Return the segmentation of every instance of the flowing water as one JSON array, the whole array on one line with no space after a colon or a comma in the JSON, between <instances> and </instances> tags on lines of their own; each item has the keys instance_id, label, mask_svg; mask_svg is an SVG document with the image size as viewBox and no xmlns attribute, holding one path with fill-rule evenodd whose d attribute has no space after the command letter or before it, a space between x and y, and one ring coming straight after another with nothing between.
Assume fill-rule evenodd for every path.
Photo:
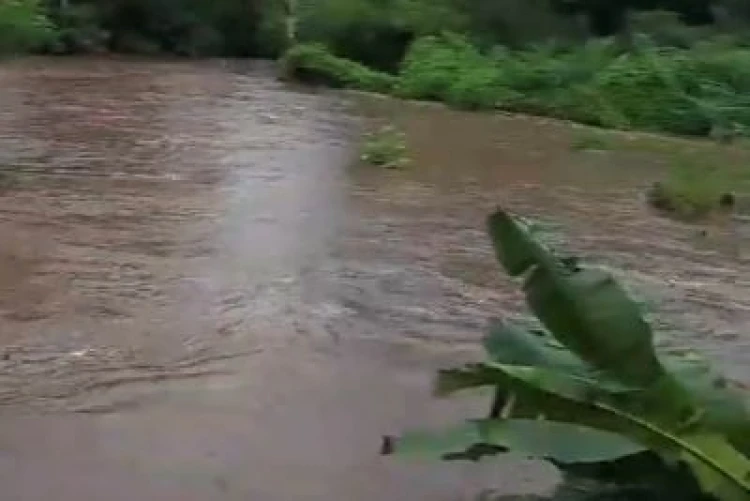
<instances>
[{"instance_id":1,"label":"flowing water","mask_svg":"<svg viewBox=\"0 0 750 501\"><path fill-rule=\"evenodd\" d=\"M378 457L379 436L419 424L452 422L485 402L441 402L429 398L430 380L435 368L474 358L487 319L519 313L523 301L516 287L499 273L482 229L484 216L499 203L550 223L565 245L610 266L655 308L665 341L701 348L736 378L750 383L750 338L741 329L750 319L750 277L734 233L718 223L696 237L696 228L657 217L645 209L639 194L661 168L637 152L571 153L569 127L537 120L452 112L437 107L355 99L340 94L289 88L276 81L268 64L228 62L148 62L129 60L29 59L0 66L0 476L5 500L312 500L470 500L486 487L513 494L548 490L557 479L545 466L511 459L489 465L406 464ZM414 166L394 172L357 165L357 143L362 129L385 116L406 128Z\"/></svg>"}]
</instances>

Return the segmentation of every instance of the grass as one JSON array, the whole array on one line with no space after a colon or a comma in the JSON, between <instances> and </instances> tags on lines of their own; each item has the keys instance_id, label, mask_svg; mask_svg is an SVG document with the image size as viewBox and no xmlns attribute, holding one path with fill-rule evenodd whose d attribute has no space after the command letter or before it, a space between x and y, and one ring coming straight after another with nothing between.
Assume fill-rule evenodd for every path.
<instances>
[{"instance_id":1,"label":"grass","mask_svg":"<svg viewBox=\"0 0 750 501\"><path fill-rule=\"evenodd\" d=\"M361 155L362 161L372 165L381 166L388 169L397 169L405 167L409 162L406 144L405 134L393 125L388 125L380 128L376 131L366 135L362 146Z\"/></svg>"},{"instance_id":2,"label":"grass","mask_svg":"<svg viewBox=\"0 0 750 501\"><path fill-rule=\"evenodd\" d=\"M284 56L281 61L282 76L287 79L312 84L318 84L341 88L348 88L381 93L391 93L395 85L396 78L390 75L370 69L361 64L332 55L324 46L316 44L303 44L291 48Z\"/></svg>"},{"instance_id":3,"label":"grass","mask_svg":"<svg viewBox=\"0 0 750 501\"><path fill-rule=\"evenodd\" d=\"M647 193L647 199L650 205L683 220L695 220L717 212L733 210L735 193L750 187L750 180L747 174L737 169L725 165L709 164L704 160L681 156L675 158L665 179L652 185Z\"/></svg>"},{"instance_id":4,"label":"grass","mask_svg":"<svg viewBox=\"0 0 750 501\"><path fill-rule=\"evenodd\" d=\"M547 45L518 51L497 49L490 53L482 53L465 39L457 35L422 37L413 43L402 64L398 75L381 73L332 55L322 45L301 45L290 50L283 61L286 75L299 80L384 93L406 98L444 102L455 107L474 110L502 110L559 118L601 127L709 137L722 130L742 135L750 128L750 49L705 44L693 49L659 49L641 40L631 52L622 53L613 42L596 41L569 50Z\"/></svg>"}]
</instances>

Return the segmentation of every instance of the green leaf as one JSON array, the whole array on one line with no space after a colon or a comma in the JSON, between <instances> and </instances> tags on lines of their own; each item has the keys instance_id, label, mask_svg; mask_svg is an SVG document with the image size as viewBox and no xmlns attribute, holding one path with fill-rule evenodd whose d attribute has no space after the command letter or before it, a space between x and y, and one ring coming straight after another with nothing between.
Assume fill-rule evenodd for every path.
<instances>
[{"instance_id":1,"label":"green leaf","mask_svg":"<svg viewBox=\"0 0 750 501\"><path fill-rule=\"evenodd\" d=\"M645 387L659 380L665 373L653 349L651 329L643 318L637 305L609 274L599 270L585 269L559 261L546 249L534 240L525 225L505 211L499 210L488 219L488 227L499 260L511 275L528 274L524 287L529 305L539 319L559 341L595 368L608 373L626 383Z\"/></svg>"},{"instance_id":2,"label":"green leaf","mask_svg":"<svg viewBox=\"0 0 750 501\"><path fill-rule=\"evenodd\" d=\"M484 338L484 347L493 362L511 365L520 365L546 367L576 374L591 374L591 368L544 331L532 331L511 323L493 322L490 327L488 335Z\"/></svg>"},{"instance_id":3,"label":"green leaf","mask_svg":"<svg viewBox=\"0 0 750 501\"><path fill-rule=\"evenodd\" d=\"M395 440L394 453L402 456L424 458L443 458L453 455L460 450L467 450L479 444L494 446L498 452L505 450L524 455L530 458L551 460L559 464L570 464L604 462L614 461L623 457L643 452L645 448L627 439L615 434L581 426L544 420L513 419L467 421L463 425L439 432L416 432L408 433Z\"/></svg>"},{"instance_id":4,"label":"green leaf","mask_svg":"<svg viewBox=\"0 0 750 501\"><path fill-rule=\"evenodd\" d=\"M488 420L472 421L444 437L422 435L422 451L441 452L443 459L476 459L510 450L549 460L569 474L611 478L642 485L660 485L668 497L682 488L687 493L699 489L720 501L750 501L750 417L746 397L696 355L655 354L651 329L641 315L640 308L606 271L581 267L576 260L558 258L536 240L530 226L501 209L489 218L488 226L499 261L512 276L525 276L524 289L531 309L547 330L528 329L512 324L494 323L483 343L490 361L439 372L435 388L438 395L487 386L495 388L495 397ZM589 430L614 438L615 442L587 440ZM634 446L633 453L622 457L617 445L626 442ZM409 451L409 440L392 443Z\"/></svg>"},{"instance_id":5,"label":"green leaf","mask_svg":"<svg viewBox=\"0 0 750 501\"><path fill-rule=\"evenodd\" d=\"M750 458L750 412L748 408L747 395L725 378L714 370L706 360L694 353L671 353L662 356L662 362L677 381L687 389L698 407L704 411L703 421L708 428L724 433L732 444Z\"/></svg>"},{"instance_id":6,"label":"green leaf","mask_svg":"<svg viewBox=\"0 0 750 501\"><path fill-rule=\"evenodd\" d=\"M436 384L436 393L440 396L445 396L458 391L486 386L495 386L500 396L499 407L506 408L512 394L513 406L510 412L506 412L506 417L521 418L536 418L543 416L552 421L572 423L609 431L622 432L617 420L609 413L600 411L591 405L582 405L581 401L598 399L614 400L623 396L623 388L615 383L610 388L607 383L579 377L574 377L557 371L518 366L507 366L500 364L472 364L460 369L445 370L439 373ZM529 371L535 371L540 381L528 376ZM565 395L572 393L578 397L572 400ZM516 371L526 376L517 378Z\"/></svg>"},{"instance_id":7,"label":"green leaf","mask_svg":"<svg viewBox=\"0 0 750 501\"><path fill-rule=\"evenodd\" d=\"M514 418L533 418L543 415L547 420L578 425L618 434L628 438L656 452L665 458L679 459L687 463L691 470L701 469L696 475L706 493L717 495L722 492L733 493L747 491L746 501L750 498L750 461L727 442L721 436L698 427L700 420L696 421L695 426L688 426L683 422L670 420L670 414L638 405L635 410L629 408L631 398L620 393L610 391L593 380L570 376L553 370L534 367L488 363L470 366L460 371L443 372L441 378L454 381L442 381L448 388L475 387L479 384L495 384L508 393L515 395L515 404L510 416ZM732 495L727 501L739 499Z\"/></svg>"},{"instance_id":8,"label":"green leaf","mask_svg":"<svg viewBox=\"0 0 750 501\"><path fill-rule=\"evenodd\" d=\"M488 228L490 236L493 242L497 259L511 276L518 276L526 272L531 267L537 263L536 255L540 252L539 245L533 239L527 238L530 230L530 225L523 223L517 219L511 219L510 215L504 211L500 210L490 217Z\"/></svg>"},{"instance_id":9,"label":"green leaf","mask_svg":"<svg viewBox=\"0 0 750 501\"><path fill-rule=\"evenodd\" d=\"M722 501L750 501L750 460L736 450L721 436L714 434L694 434L684 439L688 446L681 451L679 458L687 464L697 479L704 492Z\"/></svg>"},{"instance_id":10,"label":"green leaf","mask_svg":"<svg viewBox=\"0 0 750 501\"><path fill-rule=\"evenodd\" d=\"M696 426L687 427L682 423L661 423L662 415L634 414L625 406L599 398L592 399L590 391L579 380L561 379L552 371L530 367L504 366L499 367L507 376L518 380L574 405L579 404L581 412L575 422L610 431L629 437L666 458L676 458L686 463L694 473L705 493L712 495L723 501L750 501L750 459L734 448L718 433Z\"/></svg>"}]
</instances>

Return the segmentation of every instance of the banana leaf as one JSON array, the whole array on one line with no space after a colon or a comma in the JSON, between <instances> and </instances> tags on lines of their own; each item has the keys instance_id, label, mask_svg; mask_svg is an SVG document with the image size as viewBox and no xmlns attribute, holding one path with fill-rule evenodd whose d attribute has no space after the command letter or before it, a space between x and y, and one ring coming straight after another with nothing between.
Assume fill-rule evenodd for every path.
<instances>
[{"instance_id":1,"label":"banana leaf","mask_svg":"<svg viewBox=\"0 0 750 501\"><path fill-rule=\"evenodd\" d=\"M463 368L440 371L436 382L435 391L438 396L447 396L459 391L486 386L495 386L501 399L501 408L495 413L491 413L490 418L541 419L562 423L584 426L598 430L620 432L621 428L612 416L595 408L541 389L532 382L513 377L504 370L501 364L480 364L469 364ZM549 371L548 376L566 380L568 385L589 395L592 399L610 397L622 394L622 388L618 386L609 387L606 385L598 386L598 380L573 376L561 372ZM482 447L466 449L465 456L475 459L498 454L506 451ZM610 456L617 459L617 454L613 451Z\"/></svg>"},{"instance_id":2,"label":"banana leaf","mask_svg":"<svg viewBox=\"0 0 750 501\"><path fill-rule=\"evenodd\" d=\"M574 422L613 432L634 440L665 458L678 460L688 465L705 493L724 501L750 501L750 459L733 447L721 434L701 426L699 420L669 423L662 423L663 414L653 416L632 414L628 408L601 398L601 390L595 389L598 397L592 400L592 390L583 379L560 378L558 373L545 369L516 366L497 366L506 376L525 383L580 407L579 416Z\"/></svg>"},{"instance_id":3,"label":"banana leaf","mask_svg":"<svg viewBox=\"0 0 750 501\"><path fill-rule=\"evenodd\" d=\"M445 371L440 374L438 387L444 391L456 391L485 384L496 384L513 396L514 408L509 416L514 418L542 416L548 420L579 425L619 434L632 440L668 459L683 461L691 468L706 493L725 501L750 501L750 460L734 448L720 435L690 423L690 416L683 422L663 423L664 416L658 412L652 417L634 414L624 405L618 403L619 395L597 386L595 381L571 376L547 369L488 363L469 366L461 370Z\"/></svg>"},{"instance_id":4,"label":"banana leaf","mask_svg":"<svg viewBox=\"0 0 750 501\"><path fill-rule=\"evenodd\" d=\"M495 322L484 342L490 361L439 372L435 390L439 397L481 386L494 386L496 393L489 419L469 421L444 436L411 434L388 442L389 452L438 452L446 459L472 459L512 451L546 459L572 474L605 471L623 473L640 480L659 481L667 477L669 486L681 485L689 491L697 485L704 493L722 501L750 501L750 414L743 396L698 356L655 353L652 331L637 305L605 271L581 267L576 260L558 258L535 240L531 230L521 220L500 209L488 219L488 227L498 259L511 276L525 276L524 288L530 308L546 329L531 329ZM633 465L642 466L657 463L655 475L644 475L644 470L628 468ZM586 441L599 432L599 448Z\"/></svg>"},{"instance_id":5,"label":"banana leaf","mask_svg":"<svg viewBox=\"0 0 750 501\"><path fill-rule=\"evenodd\" d=\"M678 382L687 389L697 406L703 413L702 420L706 427L723 433L728 438L729 442L746 456L750 458L750 411L748 407L747 394L714 370L706 360L694 353L670 353L661 356L663 364Z\"/></svg>"},{"instance_id":6,"label":"banana leaf","mask_svg":"<svg viewBox=\"0 0 750 501\"><path fill-rule=\"evenodd\" d=\"M586 375L592 374L593 369L542 329L531 330L509 322L494 321L490 324L488 332L483 341L483 345L490 359L495 362L511 365L536 366L554 369L573 374Z\"/></svg>"},{"instance_id":7,"label":"banana leaf","mask_svg":"<svg viewBox=\"0 0 750 501\"><path fill-rule=\"evenodd\" d=\"M570 376L579 377L590 380L592 384L597 384L609 391L618 392L638 392L640 388L626 385L608 377L606 373L598 371L582 360L559 343L550 334L543 330L531 330L506 322L492 322L490 326L488 335L483 340L484 347L491 361L499 364L529 366L552 369Z\"/></svg>"},{"instance_id":8,"label":"banana leaf","mask_svg":"<svg viewBox=\"0 0 750 501\"><path fill-rule=\"evenodd\" d=\"M511 274L519 274L532 267L548 266L560 277L546 285L560 288L563 292L551 293L551 297L538 298L537 302L545 304L536 308L536 313L554 303L565 303L559 300L566 290L573 296L582 298L591 297L605 305L599 311L599 318L588 322L586 315L577 315L574 308L559 313L563 316L582 318L567 322L555 332L576 332L563 338L581 339L581 332L588 333L589 342L584 339L583 344L589 344L592 352L608 343L612 358L620 364L640 371L642 366L638 361L643 358L657 364L660 375L655 380L650 376L651 390L644 393L644 405L648 405L648 398L653 402L650 407L661 407L666 412L667 403L672 403L676 414L692 414L696 411L687 409L691 404L702 413L707 426L726 433L731 443L750 456L750 415L742 393L733 388L703 360L694 355L688 356L668 355L655 362L650 330L643 320L636 304L617 286L608 274L597 273L601 278L601 288L611 290L606 293L565 286L585 271L578 267L572 269L556 262L551 254L534 240L522 223L501 211L490 217L490 230L500 259ZM596 371L588 364L555 342L553 336L546 332L534 332L507 324L493 324L485 341L485 348L492 359L498 362L550 368L590 378L599 377L604 381L604 374L623 373L619 370L607 370L613 363L599 358L602 370ZM641 358L629 351L626 343L609 342L614 338L626 339L638 332L642 333L641 350L649 352ZM582 312L598 310L591 300L578 302ZM625 316L631 321L622 321L615 307L607 309L606 304L620 305L620 309L630 312ZM562 331L577 328L569 325L577 322L582 325L579 331ZM618 328L623 325L636 325L641 327L630 330ZM541 254L542 259L535 261L527 257ZM611 297L610 301L602 301L603 297Z\"/></svg>"},{"instance_id":9,"label":"banana leaf","mask_svg":"<svg viewBox=\"0 0 750 501\"><path fill-rule=\"evenodd\" d=\"M521 454L533 459L543 459L560 464L595 463L607 462L640 453L644 450L642 446L615 434L577 425L544 420L514 419L499 419L495 420L472 420L456 427L435 432L415 431L394 439L390 453L412 458L466 459L455 451L468 450L478 444L491 446Z\"/></svg>"},{"instance_id":10,"label":"banana leaf","mask_svg":"<svg viewBox=\"0 0 750 501\"><path fill-rule=\"evenodd\" d=\"M631 299L609 274L599 270L582 268L558 259L535 239L526 226L519 220L503 210L499 210L488 219L488 228L498 260L512 276L527 275L524 286L529 305L539 319L560 342L589 364L628 384L647 387L666 376L654 350L652 330L642 316L636 302Z\"/></svg>"}]
</instances>

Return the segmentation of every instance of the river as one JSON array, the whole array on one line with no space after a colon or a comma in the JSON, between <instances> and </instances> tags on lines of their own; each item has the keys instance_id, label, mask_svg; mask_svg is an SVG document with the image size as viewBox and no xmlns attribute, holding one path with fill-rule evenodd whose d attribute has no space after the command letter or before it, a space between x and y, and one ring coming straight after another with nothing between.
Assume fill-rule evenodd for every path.
<instances>
[{"instance_id":1,"label":"river","mask_svg":"<svg viewBox=\"0 0 750 501\"><path fill-rule=\"evenodd\" d=\"M489 318L517 314L523 304L517 288L497 270L483 229L484 217L497 203L560 226L561 244L611 267L654 308L665 342L700 348L736 378L750 383L750 338L743 330L750 319L748 264L719 224L700 240L696 228L649 213L639 195L662 168L637 152L572 153L569 127L541 120L461 112L289 87L275 80L270 64L257 62L152 62L122 59L36 59L8 62L0 67L0 478L5 500L183 500L469 500L488 487L510 494L546 492L557 479L547 467L510 458L483 465L407 464L378 456L379 436L417 425L450 423L485 404L474 400L447 402L429 398L434 369L476 357L483 328ZM406 129L414 165L401 171L359 166L356 146L362 130L386 116Z\"/></svg>"}]
</instances>

